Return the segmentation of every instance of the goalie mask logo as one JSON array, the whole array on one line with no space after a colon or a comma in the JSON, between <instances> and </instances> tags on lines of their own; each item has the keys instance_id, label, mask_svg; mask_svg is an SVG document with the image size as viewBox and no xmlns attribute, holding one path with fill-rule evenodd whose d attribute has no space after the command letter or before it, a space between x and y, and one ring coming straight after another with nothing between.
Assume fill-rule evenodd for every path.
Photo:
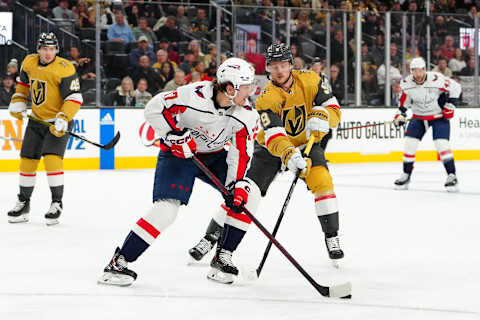
<instances>
[{"instance_id":1,"label":"goalie mask logo","mask_svg":"<svg viewBox=\"0 0 480 320\"><path fill-rule=\"evenodd\" d=\"M46 101L46 82L44 81L39 80L35 79L32 79L30 83L31 87L31 97L34 104L38 106L42 104Z\"/></svg>"},{"instance_id":2,"label":"goalie mask logo","mask_svg":"<svg viewBox=\"0 0 480 320\"><path fill-rule=\"evenodd\" d=\"M283 111L283 124L286 131L289 136L296 136L300 134L304 131L306 123L306 114L305 105L297 106L295 105L294 107Z\"/></svg>"}]
</instances>

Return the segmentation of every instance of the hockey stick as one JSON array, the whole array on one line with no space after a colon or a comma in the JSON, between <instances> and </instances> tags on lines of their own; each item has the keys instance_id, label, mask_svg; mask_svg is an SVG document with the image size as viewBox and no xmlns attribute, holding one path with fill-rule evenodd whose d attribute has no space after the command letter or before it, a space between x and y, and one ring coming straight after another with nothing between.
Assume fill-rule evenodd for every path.
<instances>
[{"instance_id":1,"label":"hockey stick","mask_svg":"<svg viewBox=\"0 0 480 320\"><path fill-rule=\"evenodd\" d=\"M322 296L328 297L351 298L351 283L349 282L340 285L332 286L323 286L317 283L299 264L287 251L267 230L245 207L243 211L264 234L297 269L309 282ZM219 180L195 155L192 158L193 161L206 176L210 178L222 194L226 196L230 194L223 184Z\"/></svg>"},{"instance_id":2,"label":"hockey stick","mask_svg":"<svg viewBox=\"0 0 480 320\"><path fill-rule=\"evenodd\" d=\"M277 233L282 220L294 189L298 180L300 175L300 170L296 175L291 185L284 203L278 218L276 224L272 233L272 237L275 237ZM257 277L259 277L267 258L273 242L270 241L265 249L263 257L259 265L256 270ZM305 150L305 156L309 157L308 156L313 145L314 141L314 136L312 135L309 140Z\"/></svg>"},{"instance_id":3,"label":"hockey stick","mask_svg":"<svg viewBox=\"0 0 480 320\"><path fill-rule=\"evenodd\" d=\"M0 136L0 139L7 141L22 142L24 141L21 139L8 137Z\"/></svg>"},{"instance_id":4,"label":"hockey stick","mask_svg":"<svg viewBox=\"0 0 480 320\"><path fill-rule=\"evenodd\" d=\"M109 150L113 148L118 142L120 138L120 132L117 132L117 133L113 139L108 143L104 145L91 141L84 137L73 132L69 130L65 132L72 136L79 139L105 150ZM27 114L27 117L32 120L42 124L49 127L54 124L40 119L30 114Z\"/></svg>"}]
</instances>

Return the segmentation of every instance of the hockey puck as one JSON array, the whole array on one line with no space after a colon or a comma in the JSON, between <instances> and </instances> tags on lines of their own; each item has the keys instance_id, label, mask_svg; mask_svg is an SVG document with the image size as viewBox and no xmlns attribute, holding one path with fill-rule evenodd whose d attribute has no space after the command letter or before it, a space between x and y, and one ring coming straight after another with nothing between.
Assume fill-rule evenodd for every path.
<instances>
[{"instance_id":1,"label":"hockey puck","mask_svg":"<svg viewBox=\"0 0 480 320\"><path fill-rule=\"evenodd\" d=\"M352 297L351 293L350 295L348 295L340 298L343 299L351 299Z\"/></svg>"}]
</instances>

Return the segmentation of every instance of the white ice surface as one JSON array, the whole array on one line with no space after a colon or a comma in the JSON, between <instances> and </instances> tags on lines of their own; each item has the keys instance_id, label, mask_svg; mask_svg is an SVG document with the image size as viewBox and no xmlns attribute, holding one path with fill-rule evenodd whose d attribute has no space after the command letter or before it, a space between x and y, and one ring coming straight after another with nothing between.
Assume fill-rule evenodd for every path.
<instances>
[{"instance_id":1,"label":"white ice surface","mask_svg":"<svg viewBox=\"0 0 480 320\"><path fill-rule=\"evenodd\" d=\"M342 244L346 254L340 270L332 268L327 258L320 226L313 209L313 198L301 181L297 185L277 238L320 284L327 285L348 281L353 283L353 299L349 301L325 298L319 295L292 265L273 247L259 281L231 286L220 285L206 280L207 267L190 267L186 265L188 249L200 240L213 212L221 202L219 194L204 183L197 182L189 206L183 207L177 220L138 261L129 266L139 274L138 279L131 287L123 288L96 285L96 281L117 246L121 245L130 228L150 206L153 170L67 172L63 214L59 226L45 227L43 215L49 206L50 196L44 172L38 175L36 188L31 203L31 219L29 223L12 225L7 222L6 212L14 206L18 177L13 173L0 173L2 218L0 224L0 320L32 319L38 320L77 319L334 319L456 319L480 319L480 162L457 162L461 193L449 194L443 188L445 173L440 163L417 162L410 191L394 191L392 185L402 169L399 163L331 165L340 207ZM288 173L277 178L263 202L257 217L268 229L272 231L292 178ZM268 242L253 224L233 259L244 268L256 268Z\"/></svg>"}]
</instances>

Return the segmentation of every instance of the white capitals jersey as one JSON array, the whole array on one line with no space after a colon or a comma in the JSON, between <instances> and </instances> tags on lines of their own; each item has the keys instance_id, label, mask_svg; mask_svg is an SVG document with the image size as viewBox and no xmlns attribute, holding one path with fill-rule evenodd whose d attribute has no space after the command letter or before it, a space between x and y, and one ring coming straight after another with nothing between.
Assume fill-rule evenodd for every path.
<instances>
[{"instance_id":1,"label":"white capitals jersey","mask_svg":"<svg viewBox=\"0 0 480 320\"><path fill-rule=\"evenodd\" d=\"M459 98L461 93L461 85L455 81L437 72L426 72L426 79L423 84L420 85L415 82L412 75L407 76L400 84L402 91L400 95L400 107L411 108L414 115L423 116L430 116L440 114L442 113L442 109L438 103L438 99L441 94L445 92L451 98Z\"/></svg>"},{"instance_id":2,"label":"white capitals jersey","mask_svg":"<svg viewBox=\"0 0 480 320\"><path fill-rule=\"evenodd\" d=\"M212 82L202 81L179 87L173 91L159 93L148 102L145 108L145 117L147 121L161 138L165 138L168 132L189 129L197 147L197 153L213 153L222 150L227 143L231 142L227 157L228 170L226 184L244 177L248 169L253 153L254 140L259 126L259 117L257 111L249 106L234 106L227 109L220 108L216 102L216 95Z\"/></svg>"}]
</instances>

